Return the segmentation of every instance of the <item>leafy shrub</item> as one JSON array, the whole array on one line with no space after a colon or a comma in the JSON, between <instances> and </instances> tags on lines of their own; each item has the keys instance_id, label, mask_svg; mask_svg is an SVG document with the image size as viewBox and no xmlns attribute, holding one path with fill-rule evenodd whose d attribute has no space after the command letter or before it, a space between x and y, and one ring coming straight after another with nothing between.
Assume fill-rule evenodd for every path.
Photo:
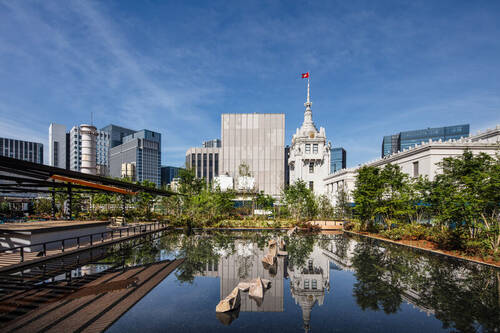
<instances>
[{"instance_id":1,"label":"leafy shrub","mask_svg":"<svg viewBox=\"0 0 500 333\"><path fill-rule=\"evenodd\" d=\"M406 224L399 227L393 229L380 232L381 235L388 238L392 240L417 240L428 239L429 233L429 227L421 224Z\"/></svg>"}]
</instances>

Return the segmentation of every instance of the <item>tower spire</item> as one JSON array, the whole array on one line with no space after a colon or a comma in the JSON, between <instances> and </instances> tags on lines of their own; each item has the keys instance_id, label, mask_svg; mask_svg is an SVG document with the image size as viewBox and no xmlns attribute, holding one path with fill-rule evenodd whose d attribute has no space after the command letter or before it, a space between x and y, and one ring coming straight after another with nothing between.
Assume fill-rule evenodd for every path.
<instances>
[{"instance_id":1,"label":"tower spire","mask_svg":"<svg viewBox=\"0 0 500 333\"><path fill-rule=\"evenodd\" d=\"M306 103L304 103L304 105L306 108L306 109L311 107L312 106L312 102L310 100L310 79L308 75L307 80L307 96Z\"/></svg>"}]
</instances>

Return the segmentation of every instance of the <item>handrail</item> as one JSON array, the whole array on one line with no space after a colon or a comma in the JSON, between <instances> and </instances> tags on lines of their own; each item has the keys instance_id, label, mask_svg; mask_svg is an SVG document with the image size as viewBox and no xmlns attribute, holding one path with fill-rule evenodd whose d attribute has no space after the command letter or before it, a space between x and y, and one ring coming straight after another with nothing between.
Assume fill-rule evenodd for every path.
<instances>
[{"instance_id":1,"label":"handrail","mask_svg":"<svg viewBox=\"0 0 500 333\"><path fill-rule=\"evenodd\" d=\"M76 240L77 245L77 249L81 248L80 239L89 238L88 246L92 246L94 242L93 238L97 235L101 235L101 243L104 243L105 237L103 236L111 234L111 240L113 240L113 236L115 232L119 232L119 236L118 239L122 237L122 231L126 231L126 236L130 236L130 230L134 230L135 234L137 229L139 229L139 233L146 232L149 225L149 231L151 231L159 228L159 226L165 226L167 222L155 222L153 223L145 224L141 224L113 230L90 234L55 240L45 242L26 245L16 246L11 248L5 249L0 249L0 253L4 253L10 251L14 253L19 249L20 257L20 262L24 262L24 248L31 247L42 246L42 251L40 251L45 257L47 254L47 244L54 243L61 243L61 248L58 249L64 254L65 248L65 242L69 240ZM152 228L152 226L157 226L156 228Z\"/></svg>"}]
</instances>

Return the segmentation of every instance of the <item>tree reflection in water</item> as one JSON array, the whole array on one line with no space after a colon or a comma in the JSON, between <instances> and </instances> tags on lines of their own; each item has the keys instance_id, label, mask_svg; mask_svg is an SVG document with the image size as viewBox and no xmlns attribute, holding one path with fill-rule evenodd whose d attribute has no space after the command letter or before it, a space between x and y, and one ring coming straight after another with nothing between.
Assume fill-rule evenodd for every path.
<instances>
[{"instance_id":1,"label":"tree reflection in water","mask_svg":"<svg viewBox=\"0 0 500 333\"><path fill-rule=\"evenodd\" d=\"M394 313L398 311L403 299L434 315L442 322L444 328L467 332L481 330L489 332L497 332L500 325L500 297L499 292L500 270L483 265L446 258L441 256L414 251L398 246L373 240L358 240L353 256L353 265L357 281L354 286L353 293L359 306L363 309L382 310L387 313Z\"/></svg>"},{"instance_id":2,"label":"tree reflection in water","mask_svg":"<svg viewBox=\"0 0 500 333\"><path fill-rule=\"evenodd\" d=\"M281 265L286 265L274 279L289 279L292 297L302 307L304 327L308 329L312 310L317 303L320 307L331 285L334 272L330 267L352 271L356 280L351 293L362 310L382 311L389 316L400 312L404 303L409 303L434 316L442 322L442 328L466 332L477 331L497 332L500 325L500 270L486 266L447 258L379 241L355 238L344 235L297 234L289 237L283 233L267 232L214 232L199 232L189 235L173 231L161 238L123 249L119 255L106 259L115 262L121 261L129 266L171 258L185 258L184 262L174 274L181 283L192 283L197 276L207 276L207 267L212 267L212 276L222 278L223 273L216 267L223 261L236 270L234 274L237 279L255 278L249 273L255 265L262 265L259 259L253 259L248 255L237 254L242 249L254 249L252 253L263 253L270 239L279 236L285 240L288 257L281 261ZM223 321L229 323L238 316Z\"/></svg>"}]
</instances>

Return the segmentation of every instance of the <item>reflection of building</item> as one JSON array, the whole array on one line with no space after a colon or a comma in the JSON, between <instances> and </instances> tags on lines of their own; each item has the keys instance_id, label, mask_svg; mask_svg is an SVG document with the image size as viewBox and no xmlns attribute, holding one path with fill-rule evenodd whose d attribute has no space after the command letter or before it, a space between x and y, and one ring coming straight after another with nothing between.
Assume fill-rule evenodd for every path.
<instances>
[{"instance_id":1,"label":"reflection of building","mask_svg":"<svg viewBox=\"0 0 500 333\"><path fill-rule=\"evenodd\" d=\"M329 259L323 253L320 248L316 245L311 253L306 260L304 266L298 267L288 267L288 273L290 280L290 285L291 293L296 302L302 309L302 313L304 324L304 328L307 332L310 326L311 311L315 304L323 305L325 295L330 289L330 266Z\"/></svg>"},{"instance_id":2,"label":"reflection of building","mask_svg":"<svg viewBox=\"0 0 500 333\"><path fill-rule=\"evenodd\" d=\"M235 240L235 253L227 255L222 254L218 262L210 262L207 266L203 274L205 276L220 278L220 299L224 298L242 281L247 281L257 277L271 280L271 287L265 292L263 301L261 305L249 297L247 292L241 293L241 304L240 311L249 312L281 312L284 310L283 301L285 265L285 257L278 257L276 265L269 270L265 269L261 261L266 253L267 249L263 250L259 249L257 245L247 240Z\"/></svg>"}]
</instances>

